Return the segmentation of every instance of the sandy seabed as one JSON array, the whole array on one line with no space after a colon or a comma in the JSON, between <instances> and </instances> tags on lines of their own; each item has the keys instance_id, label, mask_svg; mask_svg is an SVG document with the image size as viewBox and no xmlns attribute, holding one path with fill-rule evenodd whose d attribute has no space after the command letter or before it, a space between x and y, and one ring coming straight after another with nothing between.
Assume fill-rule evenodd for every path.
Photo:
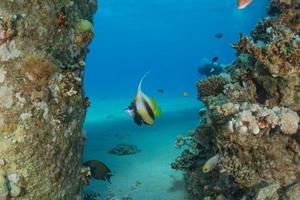
<instances>
[{"instance_id":1,"label":"sandy seabed","mask_svg":"<svg viewBox=\"0 0 300 200\"><path fill-rule=\"evenodd\" d=\"M98 192L103 197L112 197L110 199L120 199L121 197L128 196L135 200L182 200L186 199L186 193L184 181L184 177L182 172L171 169L170 164L182 150L175 149L175 142L177 134L185 134L196 126L199 121L198 111L202 105L193 97L180 97L176 98L161 98L157 99L162 111L162 116L156 122L154 126L136 126L123 110L129 104L131 99L101 99L94 101L92 106L89 110L84 128L87 132L87 140L85 150L85 160L96 159L100 160L107 164L112 171L114 175L111 179L111 184L101 181L93 180L86 190ZM132 144L137 146L141 151L135 155L120 156L109 154L108 151L120 143Z\"/></svg>"}]
</instances>

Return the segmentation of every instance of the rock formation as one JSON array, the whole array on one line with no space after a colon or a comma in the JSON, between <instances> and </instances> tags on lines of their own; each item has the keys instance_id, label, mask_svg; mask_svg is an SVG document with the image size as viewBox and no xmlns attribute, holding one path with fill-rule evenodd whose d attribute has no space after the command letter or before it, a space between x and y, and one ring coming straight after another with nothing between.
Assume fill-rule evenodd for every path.
<instances>
[{"instance_id":1,"label":"rock formation","mask_svg":"<svg viewBox=\"0 0 300 200\"><path fill-rule=\"evenodd\" d=\"M92 16L96 8L96 2L92 0L15 0L11 1L5 0L0 2L0 196L1 200L11 199L30 200L36 199L45 200L68 200L81 199L82 184L80 178L80 170L82 163L83 144L85 136L82 129L86 110L83 83L84 62L88 46L93 36Z\"/></svg>"},{"instance_id":2,"label":"rock formation","mask_svg":"<svg viewBox=\"0 0 300 200\"><path fill-rule=\"evenodd\" d=\"M200 111L201 123L192 135L183 139L188 142L183 142L187 147L171 166L175 169L180 169L186 171L187 188L190 194L191 199L245 199L268 200L285 199L290 200L299 198L300 188L300 130L299 125L300 99L300 18L299 1L293 0L272 0L269 10L269 16L260 22L248 37L241 35L240 41L232 46L237 50L237 59L225 69L227 75L212 76L197 83L199 99L205 103L206 108ZM206 174L201 168L206 161L218 153L220 156L217 166Z\"/></svg>"}]
</instances>

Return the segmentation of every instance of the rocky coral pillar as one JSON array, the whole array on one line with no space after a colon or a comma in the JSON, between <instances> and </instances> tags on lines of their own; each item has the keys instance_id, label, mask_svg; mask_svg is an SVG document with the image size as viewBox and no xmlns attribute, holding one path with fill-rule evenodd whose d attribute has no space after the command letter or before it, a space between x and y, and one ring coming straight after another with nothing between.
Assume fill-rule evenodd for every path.
<instances>
[{"instance_id":1,"label":"rocky coral pillar","mask_svg":"<svg viewBox=\"0 0 300 200\"><path fill-rule=\"evenodd\" d=\"M68 199L73 200L80 197L81 184L79 176L82 159L84 136L82 129L85 113L85 100L82 83L86 47L93 36L93 28L90 22L96 7L96 2L92 0L26 0L16 0L12 1L0 1L0 200L15 199L29 200L36 199L44 200Z\"/></svg>"}]
</instances>

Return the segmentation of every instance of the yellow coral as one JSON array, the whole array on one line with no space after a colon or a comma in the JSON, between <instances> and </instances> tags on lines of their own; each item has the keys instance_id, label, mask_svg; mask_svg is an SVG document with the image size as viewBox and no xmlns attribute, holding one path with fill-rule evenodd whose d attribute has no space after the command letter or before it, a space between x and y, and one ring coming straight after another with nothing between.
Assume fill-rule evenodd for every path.
<instances>
[{"instance_id":1,"label":"yellow coral","mask_svg":"<svg viewBox=\"0 0 300 200\"><path fill-rule=\"evenodd\" d=\"M87 33L94 32L93 24L88 20L84 19L80 19L78 23L76 25L76 32L79 33Z\"/></svg>"},{"instance_id":2,"label":"yellow coral","mask_svg":"<svg viewBox=\"0 0 300 200\"><path fill-rule=\"evenodd\" d=\"M84 19L80 19L78 23L76 24L75 31L75 43L80 47L84 47L89 44L92 39L94 35L94 31L93 24L88 20Z\"/></svg>"}]
</instances>

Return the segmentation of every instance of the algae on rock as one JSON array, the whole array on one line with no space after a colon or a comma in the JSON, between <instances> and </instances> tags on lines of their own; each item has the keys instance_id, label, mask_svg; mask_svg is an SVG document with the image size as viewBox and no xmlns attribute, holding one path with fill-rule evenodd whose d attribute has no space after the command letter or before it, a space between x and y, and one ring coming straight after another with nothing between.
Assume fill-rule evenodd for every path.
<instances>
[{"instance_id":1,"label":"algae on rock","mask_svg":"<svg viewBox=\"0 0 300 200\"><path fill-rule=\"evenodd\" d=\"M56 199L74 200L81 197L82 184L80 178L84 138L82 127L86 111L84 105L83 77L84 63L88 43L92 40L93 33L83 32L81 36L76 30L76 25L84 20L92 21L92 16L96 9L96 0L63 0L59 1L47 0L40 1L36 0L23 1L17 0L15 1L0 1L0 147L0 200L15 199L26 200L39 199L43 200ZM84 41L79 46L78 41Z\"/></svg>"}]
</instances>

